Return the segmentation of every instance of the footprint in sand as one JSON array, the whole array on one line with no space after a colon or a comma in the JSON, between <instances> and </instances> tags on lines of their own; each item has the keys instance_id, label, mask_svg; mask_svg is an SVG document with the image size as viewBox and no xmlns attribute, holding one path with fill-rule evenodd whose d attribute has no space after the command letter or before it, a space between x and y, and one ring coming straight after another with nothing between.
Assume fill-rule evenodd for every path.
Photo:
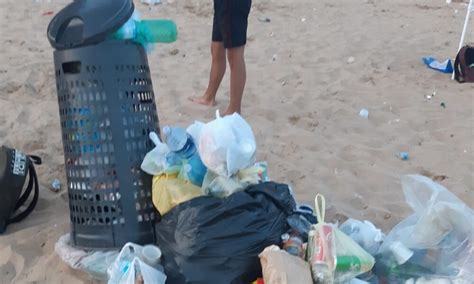
<instances>
[{"instance_id":1,"label":"footprint in sand","mask_svg":"<svg viewBox=\"0 0 474 284\"><path fill-rule=\"evenodd\" d=\"M358 194L354 194L351 200L350 201L351 206L356 209L359 210L364 210L368 209L368 205L362 196Z\"/></svg>"},{"instance_id":2,"label":"footprint in sand","mask_svg":"<svg viewBox=\"0 0 474 284\"><path fill-rule=\"evenodd\" d=\"M24 257L18 254L12 250L11 246L8 246L0 249L0 269L1 281L6 281L0 283L14 283L17 276L22 273L25 265L25 261Z\"/></svg>"}]
</instances>

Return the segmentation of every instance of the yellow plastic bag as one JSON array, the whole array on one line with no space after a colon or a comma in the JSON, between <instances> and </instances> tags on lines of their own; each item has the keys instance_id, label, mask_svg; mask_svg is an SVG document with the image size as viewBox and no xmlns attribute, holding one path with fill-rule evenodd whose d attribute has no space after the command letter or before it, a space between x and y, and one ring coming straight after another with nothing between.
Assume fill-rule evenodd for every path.
<instances>
[{"instance_id":1,"label":"yellow plastic bag","mask_svg":"<svg viewBox=\"0 0 474 284\"><path fill-rule=\"evenodd\" d=\"M202 195L200 188L194 185L187 181L178 178L178 172L173 173L165 173L158 175L153 178L152 193L152 199L154 205L161 215L164 215L177 205L186 201L190 200L194 198Z\"/></svg>"}]
</instances>

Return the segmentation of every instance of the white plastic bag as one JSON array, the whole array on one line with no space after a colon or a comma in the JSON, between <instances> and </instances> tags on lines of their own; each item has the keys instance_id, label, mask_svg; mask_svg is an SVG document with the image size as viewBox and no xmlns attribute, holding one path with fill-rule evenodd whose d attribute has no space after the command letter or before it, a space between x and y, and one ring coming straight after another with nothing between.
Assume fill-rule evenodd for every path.
<instances>
[{"instance_id":1,"label":"white plastic bag","mask_svg":"<svg viewBox=\"0 0 474 284\"><path fill-rule=\"evenodd\" d=\"M361 221L350 218L340 226L340 230L350 237L369 253L374 256L377 252L381 245L385 237L381 230L375 227L374 224L367 220Z\"/></svg>"},{"instance_id":2,"label":"white plastic bag","mask_svg":"<svg viewBox=\"0 0 474 284\"><path fill-rule=\"evenodd\" d=\"M135 284L139 283L146 284L164 284L166 280L166 276L162 272L163 268L159 265L156 267L151 266L143 261L143 248L145 247L132 243L126 243L115 260L108 270L109 278L108 284Z\"/></svg>"},{"instance_id":3,"label":"white plastic bag","mask_svg":"<svg viewBox=\"0 0 474 284\"><path fill-rule=\"evenodd\" d=\"M216 119L204 125L201 131L199 141L199 151L201 159L208 169L219 175L230 177L242 169L252 166L255 162L256 143L254 135L250 126L239 114L235 113L229 116L220 117L218 110L216 113Z\"/></svg>"},{"instance_id":4,"label":"white plastic bag","mask_svg":"<svg viewBox=\"0 0 474 284\"><path fill-rule=\"evenodd\" d=\"M134 258L128 270L122 277L117 284L165 284L167 278L162 272L147 264L138 258Z\"/></svg>"},{"instance_id":5,"label":"white plastic bag","mask_svg":"<svg viewBox=\"0 0 474 284\"><path fill-rule=\"evenodd\" d=\"M417 175L410 175L402 178L402 184L407 202L415 212L393 228L378 251L380 262L386 267L398 266L397 272L387 276L399 279L407 279L413 277L429 277L440 276L452 279L459 278L460 271L467 275L474 275L474 270L473 266L466 272L466 263L472 263L474 224L474 211L443 186L426 177Z\"/></svg>"},{"instance_id":6,"label":"white plastic bag","mask_svg":"<svg viewBox=\"0 0 474 284\"><path fill-rule=\"evenodd\" d=\"M166 159L167 155L170 151L167 145L161 142L155 132L151 132L149 137L155 145L156 147L148 153L146 155L141 165L141 169L145 172L151 175L158 175L164 171L169 166Z\"/></svg>"},{"instance_id":7,"label":"white plastic bag","mask_svg":"<svg viewBox=\"0 0 474 284\"><path fill-rule=\"evenodd\" d=\"M204 123L199 121L195 121L194 123L189 126L186 130L186 131L193 139L193 140L197 146L198 145L200 136L202 129L205 124Z\"/></svg>"}]
</instances>

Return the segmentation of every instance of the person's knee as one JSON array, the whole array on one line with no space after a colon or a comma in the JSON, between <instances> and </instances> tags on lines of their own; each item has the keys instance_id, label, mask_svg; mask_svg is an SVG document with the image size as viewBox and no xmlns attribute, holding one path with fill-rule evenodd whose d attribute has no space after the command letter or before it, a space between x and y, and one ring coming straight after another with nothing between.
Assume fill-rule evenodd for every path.
<instances>
[{"instance_id":1,"label":"person's knee","mask_svg":"<svg viewBox=\"0 0 474 284\"><path fill-rule=\"evenodd\" d=\"M243 49L243 47L238 47L240 48L235 48L229 49L227 53L227 57L229 64L230 67L233 68L235 66L242 64L244 60Z\"/></svg>"},{"instance_id":2,"label":"person's knee","mask_svg":"<svg viewBox=\"0 0 474 284\"><path fill-rule=\"evenodd\" d=\"M224 61L225 63L225 50L223 46L222 47L218 44L214 43L211 46L211 55L213 60L218 61Z\"/></svg>"}]
</instances>

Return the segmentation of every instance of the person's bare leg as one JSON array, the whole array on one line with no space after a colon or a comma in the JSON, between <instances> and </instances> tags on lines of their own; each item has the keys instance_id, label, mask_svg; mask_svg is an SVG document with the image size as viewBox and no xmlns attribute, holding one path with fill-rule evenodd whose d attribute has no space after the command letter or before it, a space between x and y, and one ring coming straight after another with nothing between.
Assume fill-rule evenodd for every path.
<instances>
[{"instance_id":1,"label":"person's bare leg","mask_svg":"<svg viewBox=\"0 0 474 284\"><path fill-rule=\"evenodd\" d=\"M212 59L211 68L208 86L203 96L190 98L190 100L196 103L209 106L213 106L216 105L216 100L215 100L218 89L223 78L226 70L226 54L223 42L211 42L211 51Z\"/></svg>"},{"instance_id":2,"label":"person's bare leg","mask_svg":"<svg viewBox=\"0 0 474 284\"><path fill-rule=\"evenodd\" d=\"M243 94L244 89L246 81L246 68L245 64L244 55L245 46L240 46L242 47L231 48L227 50L227 55L231 71L230 86L230 101L229 105L227 109L224 113L224 115L230 115L236 112L240 114L241 112L241 105Z\"/></svg>"}]
</instances>

